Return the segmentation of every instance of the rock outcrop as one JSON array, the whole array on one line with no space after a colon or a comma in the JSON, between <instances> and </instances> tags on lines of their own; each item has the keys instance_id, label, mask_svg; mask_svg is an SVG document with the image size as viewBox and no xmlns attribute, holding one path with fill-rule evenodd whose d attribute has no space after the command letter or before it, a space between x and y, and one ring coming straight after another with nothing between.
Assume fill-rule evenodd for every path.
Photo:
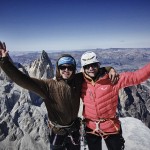
<instances>
[{"instance_id":1,"label":"rock outcrop","mask_svg":"<svg viewBox=\"0 0 150 150\"><path fill-rule=\"evenodd\" d=\"M14 150L18 149L19 150L29 149L34 150L39 150L43 149L44 150L49 149L49 130L47 126L47 111L43 102L41 98L37 96L33 93L25 89L23 89L14 83L6 76L4 72L0 69L0 82L1 86L0 91L0 150L9 149ZM14 63L17 68L26 74L38 78L52 78L54 75L51 61L48 57L47 53L43 50L41 57L33 62L27 70L20 64L18 63Z\"/></svg>"}]
</instances>

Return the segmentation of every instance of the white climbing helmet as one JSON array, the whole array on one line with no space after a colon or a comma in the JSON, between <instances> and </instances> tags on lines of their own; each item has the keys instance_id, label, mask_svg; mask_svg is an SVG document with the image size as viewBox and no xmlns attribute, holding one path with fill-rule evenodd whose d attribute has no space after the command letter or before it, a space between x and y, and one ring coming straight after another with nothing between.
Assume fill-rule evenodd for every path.
<instances>
[{"instance_id":1,"label":"white climbing helmet","mask_svg":"<svg viewBox=\"0 0 150 150\"><path fill-rule=\"evenodd\" d=\"M97 57L95 53L91 51L88 51L84 53L81 57L81 66L83 67L89 64L96 63L100 63L97 58Z\"/></svg>"}]
</instances>

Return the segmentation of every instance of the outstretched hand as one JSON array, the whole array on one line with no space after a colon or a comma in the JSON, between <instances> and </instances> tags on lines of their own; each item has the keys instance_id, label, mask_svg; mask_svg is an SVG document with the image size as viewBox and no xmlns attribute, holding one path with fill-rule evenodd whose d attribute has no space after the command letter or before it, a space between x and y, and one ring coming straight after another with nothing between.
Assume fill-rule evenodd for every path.
<instances>
[{"instance_id":1,"label":"outstretched hand","mask_svg":"<svg viewBox=\"0 0 150 150\"><path fill-rule=\"evenodd\" d=\"M111 68L108 74L109 74L109 79L111 80L112 84L116 84L117 83L119 79L119 75L114 68Z\"/></svg>"},{"instance_id":2,"label":"outstretched hand","mask_svg":"<svg viewBox=\"0 0 150 150\"><path fill-rule=\"evenodd\" d=\"M4 57L8 56L8 51L6 50L6 46L5 42L1 42L0 40L0 57Z\"/></svg>"}]
</instances>

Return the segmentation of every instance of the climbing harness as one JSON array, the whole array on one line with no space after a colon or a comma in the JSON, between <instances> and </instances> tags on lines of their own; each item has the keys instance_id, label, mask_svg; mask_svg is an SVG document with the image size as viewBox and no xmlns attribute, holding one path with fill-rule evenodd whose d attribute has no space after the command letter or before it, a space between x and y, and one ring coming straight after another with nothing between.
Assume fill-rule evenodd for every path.
<instances>
[{"instance_id":1,"label":"climbing harness","mask_svg":"<svg viewBox=\"0 0 150 150\"><path fill-rule=\"evenodd\" d=\"M74 137L73 136L76 131L78 136L79 135L79 138L80 137L80 132L78 135L79 130L80 130L81 118L79 118L75 119L70 125L60 125L50 121L48 123L50 130L50 132L53 132L54 141L52 145L51 143L51 147L61 147L65 146L65 145L68 141L69 138L70 140L71 141L73 145L79 145L80 142L80 138L79 139L79 140L76 141ZM55 139L59 138L59 136L63 137L63 140L61 144L59 145L55 145ZM50 137L51 139L51 136Z\"/></svg>"},{"instance_id":2,"label":"climbing harness","mask_svg":"<svg viewBox=\"0 0 150 150\"><path fill-rule=\"evenodd\" d=\"M104 121L108 121L108 120L113 123L112 119L108 118L110 119L106 119L102 118L98 120L94 120L86 119L87 122L94 123L95 125L95 129L92 130L94 131L88 131L85 133L90 133L95 135L100 136L104 139L105 139L111 134L116 134L120 131L119 130L116 126L113 126L117 129L116 130L115 132L105 132L100 128L100 124L106 122Z\"/></svg>"}]
</instances>

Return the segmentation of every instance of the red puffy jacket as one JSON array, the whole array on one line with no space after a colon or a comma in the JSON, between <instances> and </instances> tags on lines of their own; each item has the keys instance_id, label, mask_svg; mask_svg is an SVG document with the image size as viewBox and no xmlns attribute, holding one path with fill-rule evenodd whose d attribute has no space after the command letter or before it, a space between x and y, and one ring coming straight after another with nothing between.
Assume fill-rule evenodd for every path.
<instances>
[{"instance_id":1,"label":"red puffy jacket","mask_svg":"<svg viewBox=\"0 0 150 150\"><path fill-rule=\"evenodd\" d=\"M134 72L125 72L120 74L119 76L119 80L117 84L112 84L107 74L102 77L103 78L98 79L95 83L91 80L89 80L85 75L85 81L82 86L82 99L84 104L83 115L86 121L86 125L93 130L97 130L101 133L112 134L118 133L120 129L120 122L118 118L116 117L116 113L118 102L118 97L119 89L130 86L139 84L144 81L150 77L150 63L138 70Z\"/></svg>"}]
</instances>

